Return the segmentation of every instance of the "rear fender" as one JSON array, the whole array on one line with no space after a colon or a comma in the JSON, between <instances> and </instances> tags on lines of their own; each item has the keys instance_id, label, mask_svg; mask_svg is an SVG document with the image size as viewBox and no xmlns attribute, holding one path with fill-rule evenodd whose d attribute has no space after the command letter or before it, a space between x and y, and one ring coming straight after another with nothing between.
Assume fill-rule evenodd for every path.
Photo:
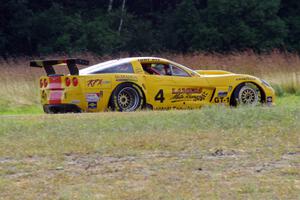
<instances>
[{"instance_id":1,"label":"rear fender","mask_svg":"<svg viewBox=\"0 0 300 200\"><path fill-rule=\"evenodd\" d=\"M146 97L145 92L142 87L135 83L131 82L123 82L119 84L118 84L111 93L109 100L108 105L107 107L111 107L113 99L113 96L117 87L122 84L132 84L132 86L136 88L142 97L143 97L142 108L145 108L146 104Z\"/></svg>"}]
</instances>

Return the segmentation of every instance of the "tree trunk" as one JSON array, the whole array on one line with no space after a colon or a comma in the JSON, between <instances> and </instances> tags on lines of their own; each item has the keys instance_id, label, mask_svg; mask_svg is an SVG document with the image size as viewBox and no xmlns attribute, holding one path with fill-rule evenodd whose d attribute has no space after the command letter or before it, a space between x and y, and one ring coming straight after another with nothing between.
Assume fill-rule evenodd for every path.
<instances>
[{"instance_id":1,"label":"tree trunk","mask_svg":"<svg viewBox=\"0 0 300 200\"><path fill-rule=\"evenodd\" d=\"M123 14L125 11L126 0L123 0L122 4L121 17L119 27L118 29L119 35L122 29L123 24L123 20L124 14Z\"/></svg>"},{"instance_id":2,"label":"tree trunk","mask_svg":"<svg viewBox=\"0 0 300 200\"><path fill-rule=\"evenodd\" d=\"M106 11L111 12L113 3L113 0L109 0L108 10Z\"/></svg>"}]
</instances>

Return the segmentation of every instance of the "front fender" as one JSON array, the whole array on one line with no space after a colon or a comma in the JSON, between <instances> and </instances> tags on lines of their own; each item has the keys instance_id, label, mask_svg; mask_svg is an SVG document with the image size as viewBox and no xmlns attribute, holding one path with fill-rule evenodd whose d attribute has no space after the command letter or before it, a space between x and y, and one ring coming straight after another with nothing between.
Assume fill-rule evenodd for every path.
<instances>
[{"instance_id":1,"label":"front fender","mask_svg":"<svg viewBox=\"0 0 300 200\"><path fill-rule=\"evenodd\" d=\"M275 91L271 86L264 84L262 80L256 77L252 76L241 76L243 77L238 77L234 80L236 80L234 87L233 85L233 92L237 86L244 83L251 83L255 85L259 88L260 92L264 93L262 95L262 100L263 102L268 104L269 105L275 105Z\"/></svg>"}]
</instances>

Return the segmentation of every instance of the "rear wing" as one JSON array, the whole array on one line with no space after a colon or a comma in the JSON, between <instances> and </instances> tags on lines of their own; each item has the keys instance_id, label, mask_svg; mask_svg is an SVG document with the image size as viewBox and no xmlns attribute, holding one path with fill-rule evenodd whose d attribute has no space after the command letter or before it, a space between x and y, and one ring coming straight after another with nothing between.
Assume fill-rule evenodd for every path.
<instances>
[{"instance_id":1,"label":"rear wing","mask_svg":"<svg viewBox=\"0 0 300 200\"><path fill-rule=\"evenodd\" d=\"M33 67L44 68L48 76L57 74L56 73L54 69L53 66L60 65L67 65L68 68L71 75L78 75L79 73L79 71L77 65L89 65L89 61L81 59L73 58L69 59L62 59L44 60L34 60L30 61L30 67Z\"/></svg>"}]
</instances>

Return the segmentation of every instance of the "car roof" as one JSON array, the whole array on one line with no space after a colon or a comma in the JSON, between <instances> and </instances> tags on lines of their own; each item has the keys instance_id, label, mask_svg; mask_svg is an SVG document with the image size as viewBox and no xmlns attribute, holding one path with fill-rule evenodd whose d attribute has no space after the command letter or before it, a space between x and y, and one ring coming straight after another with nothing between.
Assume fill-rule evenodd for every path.
<instances>
[{"instance_id":1,"label":"car roof","mask_svg":"<svg viewBox=\"0 0 300 200\"><path fill-rule=\"evenodd\" d=\"M147 62L161 62L175 64L173 65L179 66L183 69L193 74L197 74L197 72L185 66L175 62L171 61L167 59L156 57L129 57L127 58L123 58L111 60L99 63L83 69L79 70L79 74L82 75L92 74L92 73L102 69L105 69L119 65L134 62L132 61Z\"/></svg>"},{"instance_id":2,"label":"car roof","mask_svg":"<svg viewBox=\"0 0 300 200\"><path fill-rule=\"evenodd\" d=\"M127 57L129 58L125 58L115 59L115 61L119 61L120 63L123 62L141 61L146 61L153 62L151 61L169 62L173 62L171 61L163 58L155 57Z\"/></svg>"},{"instance_id":3,"label":"car roof","mask_svg":"<svg viewBox=\"0 0 300 200\"><path fill-rule=\"evenodd\" d=\"M79 72L81 75L88 74L92 73L99 70L99 69L103 69L126 63L129 63L135 61L149 61L168 62L172 62L166 59L155 57L127 57L129 58L124 58L111 60L99 63L88 67L80 70Z\"/></svg>"}]
</instances>

